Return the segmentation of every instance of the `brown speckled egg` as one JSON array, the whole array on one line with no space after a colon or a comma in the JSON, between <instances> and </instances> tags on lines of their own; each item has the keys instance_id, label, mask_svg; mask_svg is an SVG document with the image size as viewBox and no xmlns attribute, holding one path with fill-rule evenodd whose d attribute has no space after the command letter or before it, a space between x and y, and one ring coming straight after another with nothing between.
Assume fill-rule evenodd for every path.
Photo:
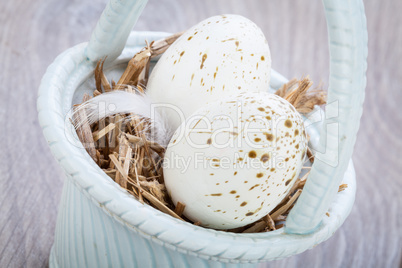
<instances>
[{"instance_id":1,"label":"brown speckled egg","mask_svg":"<svg viewBox=\"0 0 402 268\"><path fill-rule=\"evenodd\" d=\"M178 128L170 142L165 156L164 167L164 176L167 189L175 204L179 201L186 205L184 215L195 222L200 222L202 226L217 229L229 229L243 226L256 221L267 214L283 199L295 182L301 170L306 150L307 142L302 118L290 103L276 95L263 92L247 92L212 103L198 110L184 123Z\"/></svg>"},{"instance_id":2,"label":"brown speckled egg","mask_svg":"<svg viewBox=\"0 0 402 268\"><path fill-rule=\"evenodd\" d=\"M243 91L265 91L269 86L271 67L271 58L268 43L263 33L253 22L239 15L221 15L208 18L189 29L177 40L167 50L161 57L152 71L147 87L147 93L155 102L173 105L162 109L170 124L174 130L180 125L182 117L187 118L198 109L206 104Z\"/></svg>"}]
</instances>

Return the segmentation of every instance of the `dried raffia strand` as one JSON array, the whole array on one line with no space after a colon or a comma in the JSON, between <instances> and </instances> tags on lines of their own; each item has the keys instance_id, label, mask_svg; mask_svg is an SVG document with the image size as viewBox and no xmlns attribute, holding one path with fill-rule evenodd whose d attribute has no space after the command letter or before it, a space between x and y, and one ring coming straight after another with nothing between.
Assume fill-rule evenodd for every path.
<instances>
[{"instance_id":1,"label":"dried raffia strand","mask_svg":"<svg viewBox=\"0 0 402 268\"><path fill-rule=\"evenodd\" d=\"M124 87L124 85L135 85L135 87L138 83L138 80L142 72L146 67L149 61L150 61L151 53L149 46L148 46L138 53L130 60L126 69L121 77L117 83L116 88L120 89Z\"/></svg>"},{"instance_id":2,"label":"dried raffia strand","mask_svg":"<svg viewBox=\"0 0 402 268\"><path fill-rule=\"evenodd\" d=\"M296 201L300 194L301 194L302 190L298 189L296 192L285 205L281 207L276 211L272 214L271 213L271 218L274 220L279 216L288 211L288 210Z\"/></svg>"},{"instance_id":3,"label":"dried raffia strand","mask_svg":"<svg viewBox=\"0 0 402 268\"><path fill-rule=\"evenodd\" d=\"M286 216L281 215L279 216L274 220L275 224L277 224L277 222L285 221L286 220Z\"/></svg>"},{"instance_id":4,"label":"dried raffia strand","mask_svg":"<svg viewBox=\"0 0 402 268\"><path fill-rule=\"evenodd\" d=\"M284 227L284 225L282 222L281 224L275 225L276 230L277 229L281 229L280 228Z\"/></svg>"},{"instance_id":5,"label":"dried raffia strand","mask_svg":"<svg viewBox=\"0 0 402 268\"><path fill-rule=\"evenodd\" d=\"M270 228L267 230L276 230L274 221L268 213L263 219L265 223L266 222L268 228Z\"/></svg>"},{"instance_id":6,"label":"dried raffia strand","mask_svg":"<svg viewBox=\"0 0 402 268\"><path fill-rule=\"evenodd\" d=\"M288 95L285 98L288 102L292 104L295 108L299 105L298 104L302 98L306 93L308 90L312 85L312 84L311 80L307 77L300 81L298 86L296 90L289 91Z\"/></svg>"},{"instance_id":7,"label":"dried raffia strand","mask_svg":"<svg viewBox=\"0 0 402 268\"><path fill-rule=\"evenodd\" d=\"M151 163L152 163L154 168L157 168L154 158L152 156L152 152L151 152L147 142L147 140L144 133L143 135L142 133L141 137L144 143L144 150L148 157L147 159L151 159Z\"/></svg>"},{"instance_id":8,"label":"dried raffia strand","mask_svg":"<svg viewBox=\"0 0 402 268\"><path fill-rule=\"evenodd\" d=\"M146 180L140 180L139 182L142 188L150 193L167 206L167 202L165 202L166 197L165 196L166 189L164 185L159 183L157 180L148 181ZM181 214L177 214L180 216L181 216Z\"/></svg>"},{"instance_id":9,"label":"dried raffia strand","mask_svg":"<svg viewBox=\"0 0 402 268\"><path fill-rule=\"evenodd\" d=\"M178 216L175 212L170 209L159 200L155 197L146 191L143 191L142 193L147 200L148 200L156 207L161 211L170 215L178 219L183 220L182 218Z\"/></svg>"},{"instance_id":10,"label":"dried raffia strand","mask_svg":"<svg viewBox=\"0 0 402 268\"><path fill-rule=\"evenodd\" d=\"M309 160L313 163L314 161L314 154L313 154L311 149L308 147L307 148L307 155Z\"/></svg>"},{"instance_id":11,"label":"dried raffia strand","mask_svg":"<svg viewBox=\"0 0 402 268\"><path fill-rule=\"evenodd\" d=\"M274 93L290 102L299 113L305 114L309 113L313 111L315 105L324 105L326 102L326 92L321 89L315 89L311 90L312 82L309 77L305 77L300 81L293 79L288 82Z\"/></svg>"},{"instance_id":12,"label":"dried raffia strand","mask_svg":"<svg viewBox=\"0 0 402 268\"><path fill-rule=\"evenodd\" d=\"M348 186L348 184L341 184L339 187L338 192L344 191Z\"/></svg>"},{"instance_id":13,"label":"dried raffia strand","mask_svg":"<svg viewBox=\"0 0 402 268\"><path fill-rule=\"evenodd\" d=\"M181 203L182 202L177 202L176 207L174 211L177 215L181 217L181 216L183 213L185 208L185 204Z\"/></svg>"},{"instance_id":14,"label":"dried raffia strand","mask_svg":"<svg viewBox=\"0 0 402 268\"><path fill-rule=\"evenodd\" d=\"M111 90L111 86L106 77L103 71L104 61L105 63L106 58L105 56L105 59L101 62L100 69L100 75L101 83L103 87L105 92L110 92Z\"/></svg>"},{"instance_id":15,"label":"dried raffia strand","mask_svg":"<svg viewBox=\"0 0 402 268\"><path fill-rule=\"evenodd\" d=\"M118 163L121 168L121 169L120 173L117 173L115 179L115 180L118 184L124 188L128 187L127 186L127 182L128 173L125 172L123 168L124 159L123 161L123 159L126 155L128 148L128 146L127 141L126 143L124 139L121 135L119 142L119 146ZM121 178L121 175L123 175L123 178ZM117 166L115 162L114 164Z\"/></svg>"},{"instance_id":16,"label":"dried raffia strand","mask_svg":"<svg viewBox=\"0 0 402 268\"><path fill-rule=\"evenodd\" d=\"M101 79L100 75L101 71L101 67L102 59L100 59L97 63L97 64L94 71L95 80L96 90L101 93L103 92L101 86Z\"/></svg>"},{"instance_id":17,"label":"dried raffia strand","mask_svg":"<svg viewBox=\"0 0 402 268\"><path fill-rule=\"evenodd\" d=\"M307 172L307 173L300 178L296 179L295 183L294 184L287 194L282 200L271 212L271 214L275 212L281 208L281 207L285 206L288 201L289 200L290 200L292 196L295 192L297 190L302 189L307 178L310 173L310 171ZM276 220L275 218L274 220Z\"/></svg>"},{"instance_id":18,"label":"dried raffia strand","mask_svg":"<svg viewBox=\"0 0 402 268\"><path fill-rule=\"evenodd\" d=\"M123 161L124 161L123 168L124 173L128 175L126 176L128 177L129 170L131 159L132 149L127 144L126 154ZM126 180L124 183L124 184L123 188L127 188L127 179Z\"/></svg>"},{"instance_id":19,"label":"dried raffia strand","mask_svg":"<svg viewBox=\"0 0 402 268\"><path fill-rule=\"evenodd\" d=\"M134 84L141 87L141 85L145 86L148 82L149 72L151 56L152 56L152 52L149 44L147 40L146 41L147 48L149 48L150 52L148 60L146 62L144 67L138 76L139 77L133 77L136 79L133 81L138 81Z\"/></svg>"},{"instance_id":20,"label":"dried raffia strand","mask_svg":"<svg viewBox=\"0 0 402 268\"><path fill-rule=\"evenodd\" d=\"M159 154L163 153L165 150L165 148L155 142L152 142L145 139L141 137L139 137L126 133L125 134L129 142L136 144L136 145L141 147L146 145L154 151Z\"/></svg>"},{"instance_id":21,"label":"dried raffia strand","mask_svg":"<svg viewBox=\"0 0 402 268\"><path fill-rule=\"evenodd\" d=\"M126 69L115 87L113 86L114 89L121 89L124 85L145 86L147 82L149 74L149 69L151 57L157 56L163 53L176 39L182 35L182 33L176 33L176 34L155 42L150 43L146 42L146 46L130 60Z\"/></svg>"},{"instance_id":22,"label":"dried raffia strand","mask_svg":"<svg viewBox=\"0 0 402 268\"><path fill-rule=\"evenodd\" d=\"M177 33L176 33L164 39L159 40L151 43L151 52L152 56L150 57L155 57L165 52L171 44L179 38L184 32L185 31Z\"/></svg>"},{"instance_id":23,"label":"dried raffia strand","mask_svg":"<svg viewBox=\"0 0 402 268\"><path fill-rule=\"evenodd\" d=\"M95 97L100 95L103 93L99 92L96 88L96 90L94 90L93 95Z\"/></svg>"},{"instance_id":24,"label":"dried raffia strand","mask_svg":"<svg viewBox=\"0 0 402 268\"><path fill-rule=\"evenodd\" d=\"M138 190L138 194L139 200L142 204L143 202L142 194L144 193L142 189L139 181L139 177L137 169L137 165L135 163L134 167L135 175L136 181L137 179L136 183Z\"/></svg>"},{"instance_id":25,"label":"dried raffia strand","mask_svg":"<svg viewBox=\"0 0 402 268\"><path fill-rule=\"evenodd\" d=\"M118 128L117 130L115 125L115 128L114 128L109 132L108 139L107 143L110 149L115 147L117 146L116 142L117 138ZM116 117L109 117L109 123L112 123L116 125L115 122Z\"/></svg>"},{"instance_id":26,"label":"dried raffia strand","mask_svg":"<svg viewBox=\"0 0 402 268\"><path fill-rule=\"evenodd\" d=\"M257 222L248 228L241 232L244 233L254 233L263 231L267 227L267 223L263 221L259 221Z\"/></svg>"},{"instance_id":27,"label":"dried raffia strand","mask_svg":"<svg viewBox=\"0 0 402 268\"><path fill-rule=\"evenodd\" d=\"M75 110L79 112L75 113L74 112L74 116L73 120L77 122L84 122L76 131L79 138L82 143L85 147L88 153L94 161L98 163L97 158L94 141L92 135L91 129L89 125L86 120L85 120L87 116L84 109L79 109L77 110L75 106L74 109ZM86 101L90 99L89 95L84 95L84 100L82 101Z\"/></svg>"},{"instance_id":28,"label":"dried raffia strand","mask_svg":"<svg viewBox=\"0 0 402 268\"><path fill-rule=\"evenodd\" d=\"M115 128L115 124L111 123L110 124L99 131L97 131L93 133L93 137L94 141L96 141L103 137L104 136Z\"/></svg>"},{"instance_id":29,"label":"dried raffia strand","mask_svg":"<svg viewBox=\"0 0 402 268\"><path fill-rule=\"evenodd\" d=\"M122 175L124 179L127 179L128 176L125 173L123 169L123 168L118 160L114 154L110 154L112 155L109 155L109 157L113 163L117 170Z\"/></svg>"},{"instance_id":30,"label":"dried raffia strand","mask_svg":"<svg viewBox=\"0 0 402 268\"><path fill-rule=\"evenodd\" d=\"M104 63L106 59L106 56L104 59L100 59L97 63L96 67L94 71L96 86L96 88L99 93L106 92L110 92L111 90L111 86L106 77L103 71ZM102 89L103 86L103 91Z\"/></svg>"}]
</instances>

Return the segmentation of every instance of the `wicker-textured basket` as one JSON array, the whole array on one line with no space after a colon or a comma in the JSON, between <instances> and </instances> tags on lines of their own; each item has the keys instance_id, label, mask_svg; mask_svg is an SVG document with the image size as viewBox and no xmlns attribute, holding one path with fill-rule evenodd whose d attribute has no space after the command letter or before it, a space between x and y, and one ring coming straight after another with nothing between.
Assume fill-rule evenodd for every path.
<instances>
[{"instance_id":1,"label":"wicker-textured basket","mask_svg":"<svg viewBox=\"0 0 402 268\"><path fill-rule=\"evenodd\" d=\"M38 108L40 123L53 154L65 172L66 176L57 222L55 239L50 258L50 267L198 267L211 266L215 267L249 265L259 262L283 258L302 252L329 238L343 222L351 210L355 195L355 174L350 160L360 120L366 80L367 32L362 0L323 0L328 25L330 53L331 58L328 103L335 104L327 107L327 116L315 137L326 151L317 158L303 192L287 219L285 228L266 233L248 234L229 233L207 229L183 222L139 202L113 182L92 160L71 131L65 131L71 126L66 116L76 98L83 95L85 82L92 74L97 60L108 54L107 71L118 68L145 45L144 40L156 40L168 34L157 32L130 32L147 1L143 0L111 0L103 13L89 42L71 48L60 55L48 69L41 83L38 100ZM287 80L273 70L270 87L277 88ZM338 186L342 180L349 185L345 191L337 193ZM337 131L327 131L328 124L335 124ZM323 217L328 210L331 216Z\"/></svg>"}]
</instances>

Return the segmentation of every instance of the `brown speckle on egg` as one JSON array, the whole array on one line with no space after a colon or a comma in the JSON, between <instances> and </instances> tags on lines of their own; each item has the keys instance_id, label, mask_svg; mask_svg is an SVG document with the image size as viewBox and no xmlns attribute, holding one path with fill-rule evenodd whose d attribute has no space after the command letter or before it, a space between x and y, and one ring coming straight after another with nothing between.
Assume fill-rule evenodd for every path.
<instances>
[{"instance_id":1,"label":"brown speckle on egg","mask_svg":"<svg viewBox=\"0 0 402 268\"><path fill-rule=\"evenodd\" d=\"M207 141L207 144L211 145L210 144L212 143L212 139L210 137Z\"/></svg>"},{"instance_id":2,"label":"brown speckle on egg","mask_svg":"<svg viewBox=\"0 0 402 268\"><path fill-rule=\"evenodd\" d=\"M253 150L249 152L248 155L250 158L255 158L257 155L255 151Z\"/></svg>"},{"instance_id":3,"label":"brown speckle on egg","mask_svg":"<svg viewBox=\"0 0 402 268\"><path fill-rule=\"evenodd\" d=\"M274 135L270 133L264 133L266 137L267 140L269 141L273 141L274 137Z\"/></svg>"},{"instance_id":4,"label":"brown speckle on egg","mask_svg":"<svg viewBox=\"0 0 402 268\"><path fill-rule=\"evenodd\" d=\"M240 206L242 206L242 207L247 205L247 201L246 203L245 201L241 203Z\"/></svg>"},{"instance_id":5,"label":"brown speckle on egg","mask_svg":"<svg viewBox=\"0 0 402 268\"><path fill-rule=\"evenodd\" d=\"M244 215L246 216L251 216L255 213L253 212L249 212Z\"/></svg>"},{"instance_id":6,"label":"brown speckle on egg","mask_svg":"<svg viewBox=\"0 0 402 268\"><path fill-rule=\"evenodd\" d=\"M211 196L222 196L222 193L214 193L216 194L211 194Z\"/></svg>"},{"instance_id":7,"label":"brown speckle on egg","mask_svg":"<svg viewBox=\"0 0 402 268\"><path fill-rule=\"evenodd\" d=\"M259 173L255 176L258 178L264 177L263 176L264 174L263 173Z\"/></svg>"},{"instance_id":8,"label":"brown speckle on egg","mask_svg":"<svg viewBox=\"0 0 402 268\"><path fill-rule=\"evenodd\" d=\"M285 120L285 123L284 123L286 127L291 128L292 126L292 121L289 119Z\"/></svg>"},{"instance_id":9,"label":"brown speckle on egg","mask_svg":"<svg viewBox=\"0 0 402 268\"><path fill-rule=\"evenodd\" d=\"M230 194L235 194L236 192L236 190L232 190L231 192L230 190Z\"/></svg>"},{"instance_id":10,"label":"brown speckle on egg","mask_svg":"<svg viewBox=\"0 0 402 268\"><path fill-rule=\"evenodd\" d=\"M250 191L259 186L261 184L257 184L253 186L248 190Z\"/></svg>"},{"instance_id":11,"label":"brown speckle on egg","mask_svg":"<svg viewBox=\"0 0 402 268\"><path fill-rule=\"evenodd\" d=\"M263 154L261 157L261 161L264 163L268 161L270 158L268 154Z\"/></svg>"},{"instance_id":12,"label":"brown speckle on egg","mask_svg":"<svg viewBox=\"0 0 402 268\"><path fill-rule=\"evenodd\" d=\"M205 61L207 58L207 54L203 54L201 63L200 68L201 70L204 66Z\"/></svg>"}]
</instances>

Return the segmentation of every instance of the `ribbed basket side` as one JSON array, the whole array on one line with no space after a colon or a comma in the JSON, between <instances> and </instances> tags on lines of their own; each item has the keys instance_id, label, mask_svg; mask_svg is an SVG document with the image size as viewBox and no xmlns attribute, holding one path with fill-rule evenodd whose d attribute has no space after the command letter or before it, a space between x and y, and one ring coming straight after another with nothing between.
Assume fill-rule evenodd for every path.
<instances>
[{"instance_id":1,"label":"ribbed basket side","mask_svg":"<svg viewBox=\"0 0 402 268\"><path fill-rule=\"evenodd\" d=\"M64 184L56 228L55 239L50 258L49 266L53 268L60 267L173 267L255 267L256 264L236 264L222 263L206 260L172 250L159 244L144 238L131 230L126 226L120 224L113 218L88 198L73 182L72 178L68 176Z\"/></svg>"}]
</instances>

